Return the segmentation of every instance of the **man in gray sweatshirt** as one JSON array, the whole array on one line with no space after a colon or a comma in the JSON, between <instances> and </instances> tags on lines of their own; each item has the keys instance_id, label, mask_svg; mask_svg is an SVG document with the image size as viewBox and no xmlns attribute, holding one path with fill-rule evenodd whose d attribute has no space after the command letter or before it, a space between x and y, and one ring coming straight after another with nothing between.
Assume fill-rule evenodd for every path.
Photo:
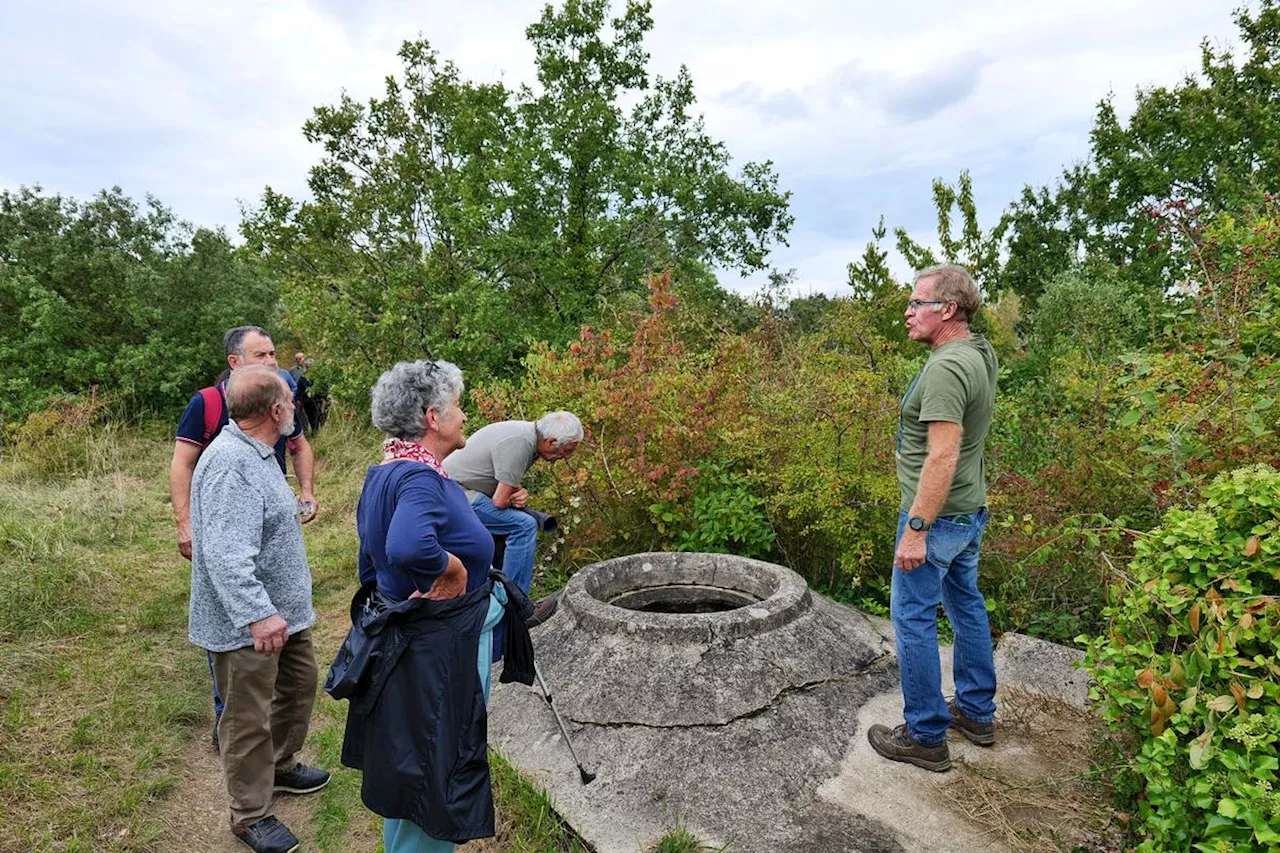
<instances>
[{"instance_id":1,"label":"man in gray sweatshirt","mask_svg":"<svg viewBox=\"0 0 1280 853\"><path fill-rule=\"evenodd\" d=\"M302 765L297 759L308 730L318 675L310 629L315 620L311 597L311 583L295 498L274 456L274 444L293 430L293 394L274 368L254 366L233 371L225 393L230 422L200 455L191 487L192 583L189 617L189 640L212 653L217 682L221 686L226 707L219 724L222 762L229 796L231 830L257 853L291 853L299 844L291 832L272 815L272 792L311 793L327 785L329 773Z\"/></svg>"}]
</instances>

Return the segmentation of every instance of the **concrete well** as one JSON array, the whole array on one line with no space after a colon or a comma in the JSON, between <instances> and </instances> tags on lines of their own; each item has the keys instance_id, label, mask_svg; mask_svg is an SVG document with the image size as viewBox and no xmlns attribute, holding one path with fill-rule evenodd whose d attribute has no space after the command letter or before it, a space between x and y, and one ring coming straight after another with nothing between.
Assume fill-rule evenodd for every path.
<instances>
[{"instance_id":1,"label":"concrete well","mask_svg":"<svg viewBox=\"0 0 1280 853\"><path fill-rule=\"evenodd\" d=\"M738 853L1004 850L1002 846L947 806L938 788L948 777L881 760L865 742L869 724L901 722L901 703L892 634L885 622L811 593L801 576L783 567L729 555L649 552L587 566L569 581L557 615L533 633L539 665L585 767L597 777L584 786L542 693L520 685L495 685L490 715L490 742L551 794L557 811L600 853L634 853L644 850L679 821L704 840ZM944 672L949 670L949 649L943 649Z\"/></svg>"}]
</instances>

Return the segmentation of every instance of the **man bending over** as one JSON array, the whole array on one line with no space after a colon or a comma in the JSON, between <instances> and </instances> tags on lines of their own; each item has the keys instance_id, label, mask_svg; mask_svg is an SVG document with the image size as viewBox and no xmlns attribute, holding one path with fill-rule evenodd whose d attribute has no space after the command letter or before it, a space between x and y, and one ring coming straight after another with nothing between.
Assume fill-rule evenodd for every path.
<instances>
[{"instance_id":1,"label":"man bending over","mask_svg":"<svg viewBox=\"0 0 1280 853\"><path fill-rule=\"evenodd\" d=\"M547 414L535 423L526 421L504 421L485 426L469 437L465 447L449 455L444 462L445 469L465 490L479 519L492 534L506 536L501 570L527 593L531 586L538 530L538 524L532 515L522 511L530 496L520 482L538 458L550 462L567 458L575 451L584 434L580 419L570 412L558 411ZM529 624L540 624L555 611L555 599L540 603Z\"/></svg>"}]
</instances>

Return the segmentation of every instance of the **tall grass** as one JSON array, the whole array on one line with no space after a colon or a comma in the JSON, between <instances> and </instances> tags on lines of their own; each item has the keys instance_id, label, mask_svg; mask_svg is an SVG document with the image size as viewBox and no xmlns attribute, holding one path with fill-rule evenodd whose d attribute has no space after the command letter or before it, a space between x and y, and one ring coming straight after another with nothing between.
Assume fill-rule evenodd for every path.
<instances>
[{"instance_id":1,"label":"tall grass","mask_svg":"<svg viewBox=\"0 0 1280 853\"><path fill-rule=\"evenodd\" d=\"M8 443L0 460L0 813L0 850L129 851L150 849L161 828L148 816L149 806L175 785L174 757L206 714L202 661L185 641L188 570L175 549L165 473L170 445L140 433L94 423L60 423L42 435L29 432Z\"/></svg>"}]
</instances>

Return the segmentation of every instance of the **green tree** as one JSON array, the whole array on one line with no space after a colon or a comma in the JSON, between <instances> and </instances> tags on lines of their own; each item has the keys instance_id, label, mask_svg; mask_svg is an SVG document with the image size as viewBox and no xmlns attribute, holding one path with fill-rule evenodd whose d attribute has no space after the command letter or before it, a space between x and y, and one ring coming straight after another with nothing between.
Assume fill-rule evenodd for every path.
<instances>
[{"instance_id":1,"label":"green tree","mask_svg":"<svg viewBox=\"0 0 1280 853\"><path fill-rule=\"evenodd\" d=\"M39 187L0 192L0 316L0 421L13 421L40 407L51 395L86 393L95 385L136 408L171 412L196 388L211 381L221 365L220 335L226 327L246 322L268 323L275 311L275 284L230 244L224 234L180 223L158 200L148 198L143 209L115 187L86 202L43 193Z\"/></svg>"},{"instance_id":2,"label":"green tree","mask_svg":"<svg viewBox=\"0 0 1280 853\"><path fill-rule=\"evenodd\" d=\"M1195 273L1186 254L1195 240L1158 214L1169 205L1206 218L1280 188L1280 16L1278 0L1261 0L1256 14L1243 7L1234 15L1243 42L1239 55L1228 48L1216 49L1205 39L1199 76L1189 76L1173 88L1159 87L1138 91L1136 108L1128 122L1121 122L1110 96L1099 103L1092 133L1090 159L1067 170L1054 192L1026 190L1014 209L1008 264L1014 286L1025 296L1035 297L1043 284L1068 267L1076 246L1082 242L1088 253L1127 269L1129 277L1160 293Z\"/></svg>"},{"instance_id":3,"label":"green tree","mask_svg":"<svg viewBox=\"0 0 1280 853\"><path fill-rule=\"evenodd\" d=\"M336 107L319 107L304 129L308 139L322 145L326 156L310 173L311 201L297 203L269 189L242 226L249 243L285 275L290 322L313 347L349 364L337 392L362 396L370 378L392 359L426 353L460 362L476 377L518 375L518 361L533 340L567 341L583 323L599 321L617 299L642 299L648 273L667 268L692 281L709 265L746 272L765 269L770 246L784 238L793 218L770 163L746 163L735 178L726 146L709 136L694 107L693 83L684 68L673 79L649 78L643 38L652 27L649 3L632 1L610 22L606 0L567 0L561 8L548 7L526 33L535 51L538 87L472 83L422 40L402 45L403 75L387 80L385 94L362 105L345 96Z\"/></svg>"},{"instance_id":4,"label":"green tree","mask_svg":"<svg viewBox=\"0 0 1280 853\"><path fill-rule=\"evenodd\" d=\"M1021 195L1006 211L1007 231L1007 255L1001 273L1001 287L1032 301L1037 300L1048 284L1069 270L1078 259L1077 249L1083 239L1083 226L1077 221L1066 222L1064 206L1059 197L1043 187L1036 189L1025 186Z\"/></svg>"},{"instance_id":5,"label":"green tree","mask_svg":"<svg viewBox=\"0 0 1280 853\"><path fill-rule=\"evenodd\" d=\"M915 240L901 226L894 229L898 250L911 267L916 270L939 263L955 263L966 267L979 285L988 293L994 293L998 288L1001 269L1000 250L1008 225L1007 219L1003 216L990 231L984 231L979 222L970 173L966 170L961 172L957 183L954 187L937 178L933 183L933 198L937 219L937 232L940 254L936 254ZM953 216L957 212L960 217L960 235L954 233Z\"/></svg>"},{"instance_id":6,"label":"green tree","mask_svg":"<svg viewBox=\"0 0 1280 853\"><path fill-rule=\"evenodd\" d=\"M844 321L850 324L850 330L860 335L867 330L886 340L902 346L907 340L903 319L910 288L895 279L888 265L889 254L881 245L887 233L883 215L872 231L872 240L867 243L861 259L850 263L847 267L848 283L853 292L851 301L840 313Z\"/></svg>"},{"instance_id":7,"label":"green tree","mask_svg":"<svg viewBox=\"0 0 1280 853\"><path fill-rule=\"evenodd\" d=\"M955 187L937 178L933 183L933 198L937 220L938 253L918 241L901 226L894 229L895 247L910 268L917 270L943 262L961 264L970 271L981 288L991 297L998 291L1001 273L1001 250L1009 222L1004 216L989 230L984 230L980 224L970 175L967 170L961 173ZM894 278L888 263L889 253L880 246L887 233L882 216L861 259L848 264L848 281L863 316L862 325L873 327L882 338L903 345L906 339L903 317L910 288ZM985 318L979 316L977 329L986 331ZM956 236L954 218L959 215L960 234Z\"/></svg>"},{"instance_id":8,"label":"green tree","mask_svg":"<svg viewBox=\"0 0 1280 853\"><path fill-rule=\"evenodd\" d=\"M1026 361L1037 364L1036 375L1046 370L1052 359L1074 351L1093 364L1113 361L1122 353L1143 348L1152 338L1153 306L1147 303L1155 300L1107 263L1098 261L1089 263L1064 273L1049 282L1041 294L1036 310L1027 321ZM1028 365L1021 365L1024 373Z\"/></svg>"}]
</instances>

